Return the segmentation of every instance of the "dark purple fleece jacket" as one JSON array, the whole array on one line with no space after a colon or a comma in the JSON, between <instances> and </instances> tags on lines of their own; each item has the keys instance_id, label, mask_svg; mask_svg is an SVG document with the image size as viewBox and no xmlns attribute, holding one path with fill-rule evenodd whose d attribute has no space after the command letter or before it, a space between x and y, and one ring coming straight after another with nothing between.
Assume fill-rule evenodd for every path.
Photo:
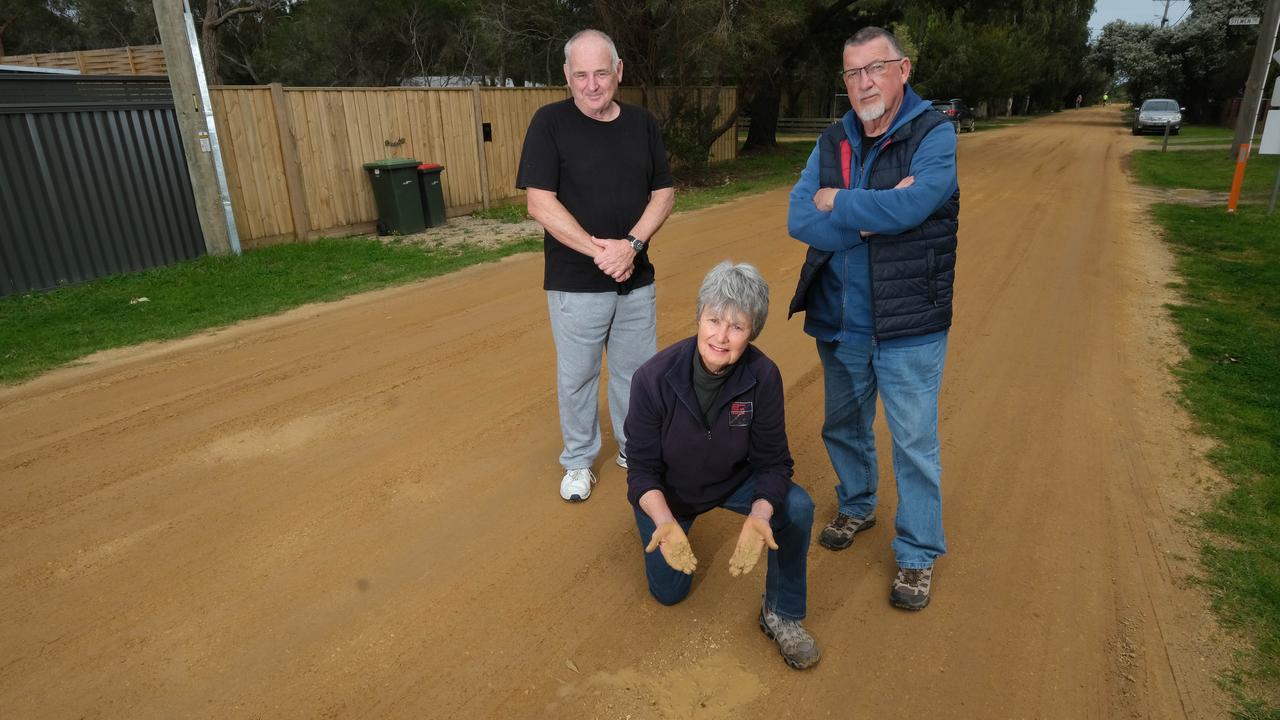
<instances>
[{"instance_id":1,"label":"dark purple fleece jacket","mask_svg":"<svg viewBox=\"0 0 1280 720\"><path fill-rule=\"evenodd\" d=\"M625 423L628 469L628 500L637 507L640 496L652 489L661 489L674 516L686 520L719 505L750 477L755 476L754 499L764 498L772 504L776 513L783 512L785 499L790 488L793 465L786 438L782 379L776 365L753 345L747 347L715 399L716 421L708 428L692 385L692 366L697 337L689 337L659 352L633 375L629 412Z\"/></svg>"}]
</instances>

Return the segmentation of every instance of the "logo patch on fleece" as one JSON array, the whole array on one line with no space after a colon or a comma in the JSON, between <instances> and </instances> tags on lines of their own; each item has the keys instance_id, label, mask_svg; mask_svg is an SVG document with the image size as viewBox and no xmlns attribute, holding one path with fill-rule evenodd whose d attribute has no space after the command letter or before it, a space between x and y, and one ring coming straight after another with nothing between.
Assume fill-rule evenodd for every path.
<instances>
[{"instance_id":1,"label":"logo patch on fleece","mask_svg":"<svg viewBox=\"0 0 1280 720\"><path fill-rule=\"evenodd\" d=\"M730 412L728 425L731 427L746 427L750 425L753 413L753 402L732 402L730 405Z\"/></svg>"}]
</instances>

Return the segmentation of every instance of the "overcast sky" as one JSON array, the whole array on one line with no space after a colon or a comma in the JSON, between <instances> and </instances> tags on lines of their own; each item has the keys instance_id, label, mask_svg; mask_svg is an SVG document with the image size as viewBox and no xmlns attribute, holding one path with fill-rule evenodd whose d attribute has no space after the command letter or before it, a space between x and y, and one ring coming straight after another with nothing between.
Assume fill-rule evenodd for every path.
<instances>
[{"instance_id":1,"label":"overcast sky","mask_svg":"<svg viewBox=\"0 0 1280 720\"><path fill-rule=\"evenodd\" d=\"M1090 30L1095 37L1104 25L1114 20L1123 20L1131 22L1147 22L1158 25L1165 6L1164 0L1096 0L1094 14L1089 23ZM1186 0L1173 0L1169 5L1169 22L1175 22L1187 11L1189 4Z\"/></svg>"}]
</instances>

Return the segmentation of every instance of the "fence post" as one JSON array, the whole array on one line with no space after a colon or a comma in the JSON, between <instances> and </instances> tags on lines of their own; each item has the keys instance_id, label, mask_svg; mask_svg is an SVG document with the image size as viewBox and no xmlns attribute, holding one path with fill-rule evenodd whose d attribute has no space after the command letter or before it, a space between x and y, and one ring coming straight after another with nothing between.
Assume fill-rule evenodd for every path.
<instances>
[{"instance_id":1,"label":"fence post","mask_svg":"<svg viewBox=\"0 0 1280 720\"><path fill-rule=\"evenodd\" d=\"M290 115L281 83L269 84L275 117L295 237L300 242L307 242L310 223L306 202L305 186Z\"/></svg>"},{"instance_id":2,"label":"fence post","mask_svg":"<svg viewBox=\"0 0 1280 720\"><path fill-rule=\"evenodd\" d=\"M483 131L482 106L480 95L480 89L478 85L472 85L474 128L477 145L480 183L481 189L482 206L486 211L490 206L490 197L487 167L487 159Z\"/></svg>"}]
</instances>

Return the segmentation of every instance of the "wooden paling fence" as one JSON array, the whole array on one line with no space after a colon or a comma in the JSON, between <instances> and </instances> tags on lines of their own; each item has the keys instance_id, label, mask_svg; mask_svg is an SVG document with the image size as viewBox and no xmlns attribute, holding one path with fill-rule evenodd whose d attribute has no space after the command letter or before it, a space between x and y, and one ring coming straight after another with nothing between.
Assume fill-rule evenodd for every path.
<instances>
[{"instance_id":1,"label":"wooden paling fence","mask_svg":"<svg viewBox=\"0 0 1280 720\"><path fill-rule=\"evenodd\" d=\"M167 69L162 47L158 45L151 45L66 52L0 56L0 64L72 70L88 75L166 75Z\"/></svg>"},{"instance_id":2,"label":"wooden paling fence","mask_svg":"<svg viewBox=\"0 0 1280 720\"><path fill-rule=\"evenodd\" d=\"M528 123L537 107L568 97L566 88L289 88L275 86L215 86L211 94L240 240L247 247L373 230L377 214L364 163L391 157L413 158L446 166L441 176L447 215L456 216L490 204L523 196L515 187L517 165ZM736 158L736 136L732 130L717 140L710 153L713 162ZM661 120L672 91L666 87L650 90L647 104ZM718 91L722 120L734 108L736 89L700 89L701 96ZM639 88L622 88L620 100L642 105Z\"/></svg>"}]
</instances>

